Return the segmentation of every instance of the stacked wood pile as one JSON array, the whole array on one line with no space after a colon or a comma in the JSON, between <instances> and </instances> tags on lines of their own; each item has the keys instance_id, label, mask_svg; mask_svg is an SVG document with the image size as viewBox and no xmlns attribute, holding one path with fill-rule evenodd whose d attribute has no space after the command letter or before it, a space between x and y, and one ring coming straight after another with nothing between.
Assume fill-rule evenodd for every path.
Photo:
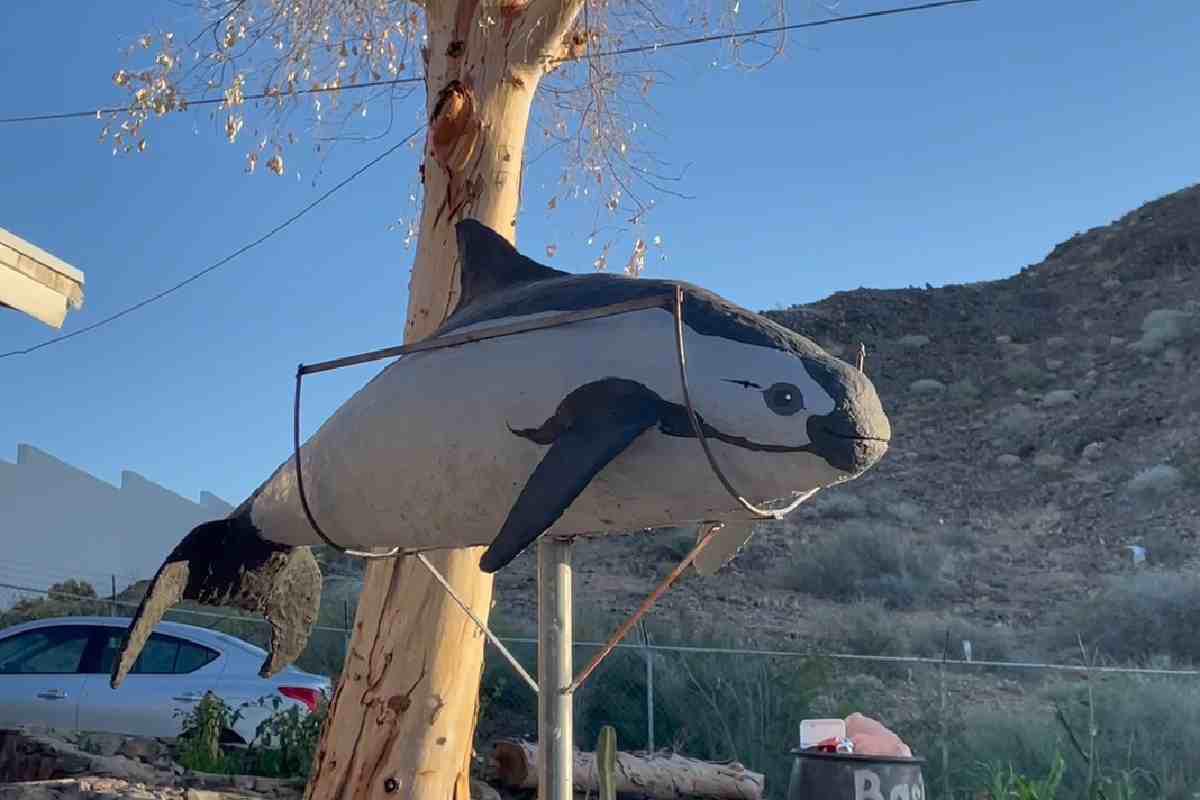
<instances>
[{"instance_id":1,"label":"stacked wood pile","mask_svg":"<svg viewBox=\"0 0 1200 800\"><path fill-rule=\"evenodd\" d=\"M762 800L764 776L748 770L737 762L722 764L701 761L670 753L637 754L618 752L616 762L616 790L619 795L629 798L648 798L652 800ZM489 766L489 781L510 790L535 790L538 784L537 743L505 739L495 744ZM577 794L597 796L599 782L595 754L576 751L573 774Z\"/></svg>"}]
</instances>

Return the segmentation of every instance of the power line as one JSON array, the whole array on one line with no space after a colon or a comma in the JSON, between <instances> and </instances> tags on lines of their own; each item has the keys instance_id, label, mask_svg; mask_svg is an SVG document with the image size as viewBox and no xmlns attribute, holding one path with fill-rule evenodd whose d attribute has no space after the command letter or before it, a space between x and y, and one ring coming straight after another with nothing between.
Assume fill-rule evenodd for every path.
<instances>
[{"instance_id":1,"label":"power line","mask_svg":"<svg viewBox=\"0 0 1200 800\"><path fill-rule=\"evenodd\" d=\"M167 296L213 271L272 237L306 214L334 193L408 142L425 128L423 124L411 134L360 168L292 216L260 237L206 268L162 291L96 322L67 334L51 338L31 347L0 353L0 359L29 354L104 326L128 314ZM590 57L605 57L632 54L803 29L977 2L981 0L937 0L937 1L809 22L762 28L631 47L594 54ZM0 118L0 123L11 123L86 117L126 110L110 108L95 110L6 118ZM299 90L294 94L305 94L382 86L423 81L423 76L352 84L334 88L315 88ZM186 103L187 107L225 102L222 98L210 98ZM246 97L250 100L281 96L264 92ZM579 59L562 58L554 59L550 63L560 63Z\"/></svg>"},{"instance_id":2,"label":"power line","mask_svg":"<svg viewBox=\"0 0 1200 800\"><path fill-rule=\"evenodd\" d=\"M746 649L706 646L620 643L615 646L619 649L704 655L754 656L780 658L821 658L835 660L925 664L985 668L1038 669L1061 672L1123 674L1192 677L1200 676L1200 669L1167 669L1082 665L1025 661L1015 662L980 660L950 660L936 657L876 655L849 653L811 652L759 649ZM114 601L101 597L87 597L68 593L0 583L1 588L111 605ZM170 613L183 613L234 621L267 624L265 620L253 617L239 617L210 612L173 608ZM508 644L537 644L536 638L499 636L500 640ZM345 634L353 632L349 629L333 626L314 625L313 629ZM574 647L603 647L606 643L595 641L575 641ZM115 606L136 607L136 603L117 601Z\"/></svg>"},{"instance_id":3,"label":"power line","mask_svg":"<svg viewBox=\"0 0 1200 800\"><path fill-rule=\"evenodd\" d=\"M550 64L559 64L591 58L612 57L739 39L896 15L979 2L981 0L939 0L932 2L835 17L814 21L753 29L629 47L572 57L561 57L548 60ZM424 76L344 84L336 87L314 87L286 93L264 92L245 96L246 101L283 98L293 96L418 83L426 80ZM0 119L0 124L9 124L94 117L98 119L101 115L130 111L130 107L109 107L78 111L27 115ZM225 98L206 98L182 103L180 109L225 103Z\"/></svg>"},{"instance_id":4,"label":"power line","mask_svg":"<svg viewBox=\"0 0 1200 800\"><path fill-rule=\"evenodd\" d=\"M243 246L209 266L166 289L140 301L96 322L67 334L58 336L26 348L0 353L0 359L29 354L48 346L62 342L106 325L128 314L165 297L208 274L269 239L295 222L353 180L416 137L426 127L422 124L410 134L362 166L290 217L253 241Z\"/></svg>"},{"instance_id":5,"label":"power line","mask_svg":"<svg viewBox=\"0 0 1200 800\"><path fill-rule=\"evenodd\" d=\"M945 7L979 2L981 0L940 0L921 4L892 8L852 15L833 17L822 20L761 28L726 34L717 34L667 42L635 46L592 54L592 58L617 56L662 50L686 46L724 41L825 26L841 23L902 14ZM552 64L575 59L555 59ZM590 57L586 55L580 58Z\"/></svg>"},{"instance_id":6,"label":"power line","mask_svg":"<svg viewBox=\"0 0 1200 800\"><path fill-rule=\"evenodd\" d=\"M314 87L285 93L277 92L263 92L244 96L244 101L285 98L290 96L313 94L416 83L424 81L423 77L404 78L354 83L331 87ZM7 124L82 118L99 118L104 114L114 114L134 110L129 107L104 107L93 110L40 114L4 118L0 118L0 124ZM226 98L207 98L181 102L178 110L183 111L193 107L206 106L224 103Z\"/></svg>"}]
</instances>

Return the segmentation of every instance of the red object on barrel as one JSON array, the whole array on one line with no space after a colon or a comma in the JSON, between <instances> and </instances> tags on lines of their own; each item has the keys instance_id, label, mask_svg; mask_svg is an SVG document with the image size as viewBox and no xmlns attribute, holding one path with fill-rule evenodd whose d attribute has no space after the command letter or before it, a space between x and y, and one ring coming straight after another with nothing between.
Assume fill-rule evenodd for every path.
<instances>
[{"instance_id":1,"label":"red object on barrel","mask_svg":"<svg viewBox=\"0 0 1200 800\"><path fill-rule=\"evenodd\" d=\"M843 737L829 737L819 742L809 750L818 752L829 753L853 753L854 749L853 743L850 739Z\"/></svg>"}]
</instances>

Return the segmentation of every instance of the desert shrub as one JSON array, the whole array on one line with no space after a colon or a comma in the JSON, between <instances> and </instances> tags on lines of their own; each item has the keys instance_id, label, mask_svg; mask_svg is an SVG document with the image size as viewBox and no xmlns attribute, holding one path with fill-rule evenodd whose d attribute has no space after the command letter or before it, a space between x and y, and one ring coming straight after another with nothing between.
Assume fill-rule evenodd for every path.
<instances>
[{"instance_id":1,"label":"desert shrub","mask_svg":"<svg viewBox=\"0 0 1200 800\"><path fill-rule=\"evenodd\" d=\"M1024 405L1016 404L997 413L993 420L993 428L1005 451L1019 453L1029 451L1037 445L1040 435L1040 422L1037 414Z\"/></svg>"},{"instance_id":2,"label":"desert shrub","mask_svg":"<svg viewBox=\"0 0 1200 800\"><path fill-rule=\"evenodd\" d=\"M899 522L914 525L922 521L926 516L920 505L910 500L895 500L885 505L885 513Z\"/></svg>"},{"instance_id":3,"label":"desert shrub","mask_svg":"<svg viewBox=\"0 0 1200 800\"><path fill-rule=\"evenodd\" d=\"M908 654L939 659L945 651L947 659L958 660L963 659L963 641L971 641L972 661L1006 661L1012 659L1016 646L1016 636L1010 628L978 625L968 621L955 618L912 620L905 626Z\"/></svg>"},{"instance_id":4,"label":"desert shrub","mask_svg":"<svg viewBox=\"0 0 1200 800\"><path fill-rule=\"evenodd\" d=\"M1083 600L1070 610L1066 625L1060 629L1058 645L1069 651L1074 647L1077 633L1089 648L1097 648L1103 657L1122 662L1144 663L1156 656L1168 656L1174 660L1187 663L1200 662L1200 591L1200 582L1190 573L1147 570L1138 573L1111 577L1096 596Z\"/></svg>"},{"instance_id":5,"label":"desert shrub","mask_svg":"<svg viewBox=\"0 0 1200 800\"><path fill-rule=\"evenodd\" d=\"M1184 481L1184 475L1180 470L1170 464L1158 464L1138 471L1128 483L1127 488L1131 493L1151 497L1161 496L1174 492Z\"/></svg>"},{"instance_id":6,"label":"desert shrub","mask_svg":"<svg viewBox=\"0 0 1200 800\"><path fill-rule=\"evenodd\" d=\"M910 384L909 388L912 393L922 395L935 395L943 393L946 388L944 383L935 379L929 378L923 378L914 381Z\"/></svg>"},{"instance_id":7,"label":"desert shrub","mask_svg":"<svg viewBox=\"0 0 1200 800\"><path fill-rule=\"evenodd\" d=\"M787 581L789 588L819 597L849 602L857 599L877 598L890 608L906 609L924 605L937 596L940 571L944 560L944 550L937 545L920 541L909 531L890 524L846 523L834 534L815 539L805 546Z\"/></svg>"},{"instance_id":8,"label":"desert shrub","mask_svg":"<svg viewBox=\"0 0 1200 800\"><path fill-rule=\"evenodd\" d=\"M1195 339L1200 330L1200 318L1193 312L1181 310L1160 308L1150 311L1142 321L1142 336L1130 345L1130 348L1145 355L1154 355L1169 345L1188 343Z\"/></svg>"},{"instance_id":9,"label":"desert shrub","mask_svg":"<svg viewBox=\"0 0 1200 800\"><path fill-rule=\"evenodd\" d=\"M63 616L87 616L106 615L111 613L111 605L97 596L96 589L88 582L83 580L69 579L52 585L46 595L19 599L8 609L0 612L0 628L35 620Z\"/></svg>"},{"instance_id":10,"label":"desert shrub","mask_svg":"<svg viewBox=\"0 0 1200 800\"><path fill-rule=\"evenodd\" d=\"M657 560L673 564L681 562L697 544L698 538L698 532L696 526L686 526L665 529L660 531L656 531L653 537L649 541L653 548L653 553ZM618 742L620 740L618 731Z\"/></svg>"},{"instance_id":11,"label":"desert shrub","mask_svg":"<svg viewBox=\"0 0 1200 800\"><path fill-rule=\"evenodd\" d=\"M813 512L819 516L830 519L847 519L867 515L868 509L865 500L852 492L842 488L820 493L810 502Z\"/></svg>"},{"instance_id":12,"label":"desert shrub","mask_svg":"<svg viewBox=\"0 0 1200 800\"><path fill-rule=\"evenodd\" d=\"M969 405L978 402L982 395L982 391L976 383L969 378L963 378L949 385L947 391L948 396L954 401L962 404Z\"/></svg>"},{"instance_id":13,"label":"desert shrub","mask_svg":"<svg viewBox=\"0 0 1200 800\"><path fill-rule=\"evenodd\" d=\"M980 536L966 527L954 526L947 526L939 536L939 542L947 548L971 551L978 550L980 542Z\"/></svg>"},{"instance_id":14,"label":"desert shrub","mask_svg":"<svg viewBox=\"0 0 1200 800\"><path fill-rule=\"evenodd\" d=\"M915 656L927 658L946 658L951 661L963 661L963 640L971 641L972 661L1006 661L1026 656L1018 651L1016 634L1009 628L978 625L967 620L952 617L924 618L898 614L888 610L879 600L865 600L841 606L822 623L816 644L825 652L850 653L867 656ZM862 664L855 668L864 674L892 677L907 673L908 665L902 663L880 662ZM1005 668L997 667L986 671L1002 672ZM981 668L972 668L972 675L981 672Z\"/></svg>"},{"instance_id":15,"label":"desert shrub","mask_svg":"<svg viewBox=\"0 0 1200 800\"><path fill-rule=\"evenodd\" d=\"M1029 360L1019 359L1009 364L1005 369L1004 374L1008 381L1018 387L1030 390L1044 388L1049 382L1050 376L1044 371Z\"/></svg>"},{"instance_id":16,"label":"desert shrub","mask_svg":"<svg viewBox=\"0 0 1200 800\"><path fill-rule=\"evenodd\" d=\"M689 755L713 761L736 760L765 775L768 795L781 798L786 790L792 760L787 750L796 745L800 720L814 715L809 709L828 680L830 666L821 659L680 653L661 653L656 660L655 679L656 746L666 745ZM581 727L590 738L608 712L601 701ZM631 741L644 741L644 733ZM644 710L641 729L645 731ZM660 713L666 724L660 724Z\"/></svg>"},{"instance_id":17,"label":"desert shrub","mask_svg":"<svg viewBox=\"0 0 1200 800\"><path fill-rule=\"evenodd\" d=\"M1054 705L1068 750L1068 783L1078 796L1086 796L1087 757L1092 757L1094 783L1120 784L1124 780L1141 790L1140 797L1154 797L1169 800L1190 800L1200 788L1200 763L1194 755L1200 751L1200 689L1189 679L1130 676L1091 677L1092 691L1076 682L1050 691L1048 698ZM1096 735L1094 742L1088 737L1088 727L1094 720Z\"/></svg>"},{"instance_id":18,"label":"desert shrub","mask_svg":"<svg viewBox=\"0 0 1200 800\"><path fill-rule=\"evenodd\" d=\"M815 643L820 650L832 653L849 653L868 656L909 656L909 641L906 629L894 612L889 612L880 600L875 599L859 601L841 606L824 620ZM854 673L890 680L904 674L906 666L896 662L857 662Z\"/></svg>"},{"instance_id":19,"label":"desert shrub","mask_svg":"<svg viewBox=\"0 0 1200 800\"><path fill-rule=\"evenodd\" d=\"M1171 568L1178 567L1197 554L1197 546L1189 535L1178 529L1157 528L1146 532L1141 538L1141 543L1146 547L1148 562L1159 567Z\"/></svg>"}]
</instances>

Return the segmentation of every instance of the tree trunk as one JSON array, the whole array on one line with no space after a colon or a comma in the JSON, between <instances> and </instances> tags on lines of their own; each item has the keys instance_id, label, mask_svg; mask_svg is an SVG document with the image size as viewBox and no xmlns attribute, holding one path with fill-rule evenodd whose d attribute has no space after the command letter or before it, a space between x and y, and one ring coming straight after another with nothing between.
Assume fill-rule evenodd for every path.
<instances>
[{"instance_id":1,"label":"tree trunk","mask_svg":"<svg viewBox=\"0 0 1200 800\"><path fill-rule=\"evenodd\" d=\"M739 764L718 764L696 760L673 754L654 753L642 755L621 752L617 754L615 785L617 795L627 794L662 800L684 800L688 798L704 798L712 800L761 800L764 786L764 775L747 770ZM492 768L499 783L515 789L534 789L538 787L537 748L535 743L520 741L501 741L495 745ZM576 793L595 795L600 787L595 754L576 751L574 759L574 786Z\"/></svg>"},{"instance_id":2,"label":"tree trunk","mask_svg":"<svg viewBox=\"0 0 1200 800\"><path fill-rule=\"evenodd\" d=\"M353 636L318 749L314 774L305 796L311 800L399 797L423 800L466 800L485 640L465 614L417 560L411 559L370 562L355 621ZM461 0L427 5L428 41L425 56L429 124L422 163L424 194L419 242L411 277L405 342L427 337L452 312L459 289L454 224L467 216L489 225L514 242L526 129L533 97L548 60L562 54L563 42L583 0ZM429 558L473 612L486 622L491 604L492 578L477 568L483 547L430 553Z\"/></svg>"}]
</instances>

